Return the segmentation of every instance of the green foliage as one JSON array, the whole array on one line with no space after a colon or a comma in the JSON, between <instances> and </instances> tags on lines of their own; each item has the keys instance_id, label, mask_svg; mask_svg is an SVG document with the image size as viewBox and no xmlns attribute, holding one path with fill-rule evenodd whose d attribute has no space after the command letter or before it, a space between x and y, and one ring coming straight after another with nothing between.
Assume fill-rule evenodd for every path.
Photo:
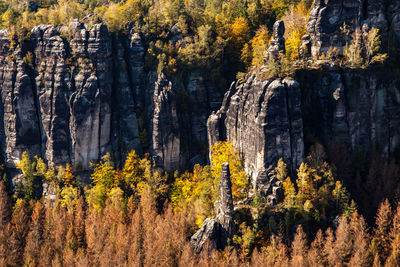
<instances>
[{"instance_id":1,"label":"green foliage","mask_svg":"<svg viewBox=\"0 0 400 267\"><path fill-rule=\"evenodd\" d=\"M313 156L309 156L306 163L302 163L297 171L297 177L293 183L289 176L283 181L284 197L283 206L285 210L292 210L296 213L295 217L299 217L306 221L314 221L319 224L328 221L332 216L344 214L350 216L355 210L354 202L351 202L349 194L341 182L336 176L333 169L327 163L320 159L313 158ZM277 168L277 173L285 173L280 161Z\"/></svg>"},{"instance_id":2,"label":"green foliage","mask_svg":"<svg viewBox=\"0 0 400 267\"><path fill-rule=\"evenodd\" d=\"M179 177L176 177L175 181L173 184L172 189L170 194L170 198L175 210L184 210L187 206L191 206L193 208L197 226L200 228L205 218L215 215L214 214L214 210L215 192L218 187L215 187L215 182L210 170L209 166L203 167L199 165L195 165L193 173L186 172Z\"/></svg>"},{"instance_id":3,"label":"green foliage","mask_svg":"<svg viewBox=\"0 0 400 267\"><path fill-rule=\"evenodd\" d=\"M290 59L282 53L279 53L278 58L276 59L272 58L266 61L265 64L263 72L261 72L262 78L266 79L291 77L294 75L295 69Z\"/></svg>"},{"instance_id":4,"label":"green foliage","mask_svg":"<svg viewBox=\"0 0 400 267\"><path fill-rule=\"evenodd\" d=\"M77 203L79 195L78 192L78 188L77 188L70 185L62 188L60 195L59 204L63 207L64 207L71 213L72 213Z\"/></svg>"},{"instance_id":5,"label":"green foliage","mask_svg":"<svg viewBox=\"0 0 400 267\"><path fill-rule=\"evenodd\" d=\"M96 164L92 164L94 169L91 177L93 187L87 191L89 204L98 211L101 211L105 206L107 199L113 196L115 197L116 192L121 193L124 198L133 197L138 200L142 193L144 187L148 186L156 198L156 199L166 197L168 192L168 187L166 183L167 177L152 171L151 164L147 157L141 159L133 149L127 156L124 166L121 170L117 169L111 159L111 155L108 153L102 157L102 160Z\"/></svg>"},{"instance_id":6,"label":"green foliage","mask_svg":"<svg viewBox=\"0 0 400 267\"><path fill-rule=\"evenodd\" d=\"M32 199L39 199L41 196L40 188L41 186L41 180L36 171L37 162L42 163L41 158L35 157L33 161L28 153L24 152L21 159L17 164L17 168L21 171L23 176L20 181L14 194L15 198L24 198L28 201Z\"/></svg>"},{"instance_id":7,"label":"green foliage","mask_svg":"<svg viewBox=\"0 0 400 267\"><path fill-rule=\"evenodd\" d=\"M245 72L252 66L261 66L269 41L268 29L272 29L272 24L299 3L299 0L270 1L260 0L209 0L205 1L187 0L71 0L33 1L38 5L38 9L29 9L26 1L13 1L5 0L0 3L0 13L2 26L9 29L12 42L11 49L15 48L18 43L30 38L30 29L37 24L68 25L74 18L85 22L88 28L97 23L105 23L111 33L120 34L126 34L132 27L135 32L140 32L149 44L146 56L146 68L166 73L181 73L189 70L193 67L200 68L208 68L212 74L212 79L219 83L225 82L224 79L233 80L237 72ZM73 36L68 29L63 28L60 35L69 41ZM171 28L177 25L183 36L171 36ZM27 54L23 61L29 66L34 66L31 55Z\"/></svg>"}]
</instances>

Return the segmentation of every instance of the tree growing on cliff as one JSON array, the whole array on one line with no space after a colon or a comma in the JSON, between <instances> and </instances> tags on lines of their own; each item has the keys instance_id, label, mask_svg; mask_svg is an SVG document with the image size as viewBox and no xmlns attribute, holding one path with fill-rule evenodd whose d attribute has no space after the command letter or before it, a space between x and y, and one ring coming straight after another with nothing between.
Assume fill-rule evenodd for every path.
<instances>
[{"instance_id":1,"label":"tree growing on cliff","mask_svg":"<svg viewBox=\"0 0 400 267\"><path fill-rule=\"evenodd\" d=\"M379 33L379 30L375 28L367 29L367 26L364 26L362 30L357 28L352 35L350 43L346 43L343 51L343 55L345 59L345 63L351 67L360 67L365 68L372 64L377 63L383 63L387 58L387 53L380 53L381 49L381 41Z\"/></svg>"}]
</instances>

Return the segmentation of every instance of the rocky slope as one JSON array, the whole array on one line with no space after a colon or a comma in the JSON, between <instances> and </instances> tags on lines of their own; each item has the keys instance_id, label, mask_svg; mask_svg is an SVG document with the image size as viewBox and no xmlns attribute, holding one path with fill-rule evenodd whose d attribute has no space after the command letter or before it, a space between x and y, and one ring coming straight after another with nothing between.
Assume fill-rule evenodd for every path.
<instances>
[{"instance_id":1,"label":"rocky slope","mask_svg":"<svg viewBox=\"0 0 400 267\"><path fill-rule=\"evenodd\" d=\"M271 180L271 171L281 157L288 163L288 167L293 171L304 160L305 148L317 141L325 144L338 140L346 144L351 148L361 147L367 151L372 144L378 144L386 155L393 153L400 145L400 82L399 69L383 69L360 70L331 68L327 70L322 69L298 71L295 76L295 80L279 79L262 81L254 75L250 76L247 80L234 83L225 95L221 109L211 115L208 121L208 132L210 146L218 141L229 141L233 143L240 153L244 160L245 169L253 177L253 185L262 188Z\"/></svg>"}]
</instances>

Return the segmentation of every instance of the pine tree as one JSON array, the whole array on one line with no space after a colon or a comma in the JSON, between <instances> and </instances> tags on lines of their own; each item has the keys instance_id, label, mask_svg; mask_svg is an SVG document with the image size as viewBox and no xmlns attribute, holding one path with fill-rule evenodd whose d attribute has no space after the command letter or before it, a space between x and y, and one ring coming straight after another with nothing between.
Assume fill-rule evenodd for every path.
<instances>
[{"instance_id":1,"label":"pine tree","mask_svg":"<svg viewBox=\"0 0 400 267\"><path fill-rule=\"evenodd\" d=\"M351 231L353 243L353 250L352 255L350 261L350 266L370 266L373 260L369 250L370 239L368 233L367 225L363 217L356 212L354 212L351 219L349 227Z\"/></svg>"},{"instance_id":2,"label":"pine tree","mask_svg":"<svg viewBox=\"0 0 400 267\"><path fill-rule=\"evenodd\" d=\"M307 240L306 234L305 234L301 225L297 226L297 230L296 234L292 243L292 254L291 265L294 266L306 266L308 265L307 258L307 253L308 249Z\"/></svg>"},{"instance_id":3,"label":"pine tree","mask_svg":"<svg viewBox=\"0 0 400 267\"><path fill-rule=\"evenodd\" d=\"M342 216L340 219L339 224L335 232L336 240L335 238L334 248L335 262L340 265L347 263L353 251L353 241L349 224L346 217Z\"/></svg>"},{"instance_id":4,"label":"pine tree","mask_svg":"<svg viewBox=\"0 0 400 267\"><path fill-rule=\"evenodd\" d=\"M9 223L11 215L11 206L9 197L6 191L5 186L3 181L0 181L0 266L2 266L6 265L5 259L8 254L8 249L9 229Z\"/></svg>"},{"instance_id":5,"label":"pine tree","mask_svg":"<svg viewBox=\"0 0 400 267\"><path fill-rule=\"evenodd\" d=\"M400 202L399 202L394 216L392 226L390 232L390 250L391 248L390 254L386 262L385 266L400 266Z\"/></svg>"},{"instance_id":6,"label":"pine tree","mask_svg":"<svg viewBox=\"0 0 400 267\"><path fill-rule=\"evenodd\" d=\"M324 248L325 240L321 229L319 229L312 243L308 253L308 259L310 266L326 266L327 264L326 259L327 261L327 257L324 252Z\"/></svg>"},{"instance_id":7,"label":"pine tree","mask_svg":"<svg viewBox=\"0 0 400 267\"><path fill-rule=\"evenodd\" d=\"M9 240L10 252L7 258L8 258L7 264L13 266L23 266L23 256L25 244L25 240L29 229L29 218L26 200L18 199L15 205L14 211L12 216L11 223L10 227L11 235Z\"/></svg>"},{"instance_id":8,"label":"pine tree","mask_svg":"<svg viewBox=\"0 0 400 267\"><path fill-rule=\"evenodd\" d=\"M385 262L387 257L389 256L390 250L390 243L389 236L392 223L392 212L391 207L389 202L386 198L381 204L378 210L376 218L376 225L373 238L377 245L377 247L380 257L381 262Z\"/></svg>"},{"instance_id":9,"label":"pine tree","mask_svg":"<svg viewBox=\"0 0 400 267\"><path fill-rule=\"evenodd\" d=\"M40 251L43 241L43 229L44 225L45 213L43 205L40 201L37 201L34 207L31 218L32 219L29 232L26 239L26 243L24 255L25 260L25 264L29 266L37 266L39 263Z\"/></svg>"}]
</instances>

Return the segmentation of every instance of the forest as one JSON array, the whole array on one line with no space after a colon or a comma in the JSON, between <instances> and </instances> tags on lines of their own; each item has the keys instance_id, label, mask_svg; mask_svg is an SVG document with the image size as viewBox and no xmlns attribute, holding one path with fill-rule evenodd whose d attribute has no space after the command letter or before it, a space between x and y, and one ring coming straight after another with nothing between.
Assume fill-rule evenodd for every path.
<instances>
[{"instance_id":1,"label":"forest","mask_svg":"<svg viewBox=\"0 0 400 267\"><path fill-rule=\"evenodd\" d=\"M152 170L149 159L139 157L134 150L127 157L121 170L116 168L109 155L104 156L101 162L94 164L91 176L92 184L82 185L68 165L54 169L47 167L40 157L30 157L26 152L18 167L24 175L13 195L9 189L6 177L0 184L0 257L2 266L149 266L220 266L259 265L294 266L398 266L400 262L400 211L399 204L390 204L387 199L381 203L371 227L358 212L356 204L337 176L335 169L327 163L322 146L316 146L298 170L296 179L289 178L285 161L279 160L274 172L277 179L283 182L283 199L276 205L270 205L258 194L249 197L248 190L251 190L238 153L230 143L222 142L213 146L210 166L195 166L193 172L175 173L175 177L164 176ZM195 253L189 241L190 237L198 228L206 217L213 216L213 204L217 197L218 184L222 162L229 162L231 168L232 192L236 208L235 223L238 227L230 245L221 251L205 246L200 254ZM42 181L57 198L42 197L36 193Z\"/></svg>"}]
</instances>

